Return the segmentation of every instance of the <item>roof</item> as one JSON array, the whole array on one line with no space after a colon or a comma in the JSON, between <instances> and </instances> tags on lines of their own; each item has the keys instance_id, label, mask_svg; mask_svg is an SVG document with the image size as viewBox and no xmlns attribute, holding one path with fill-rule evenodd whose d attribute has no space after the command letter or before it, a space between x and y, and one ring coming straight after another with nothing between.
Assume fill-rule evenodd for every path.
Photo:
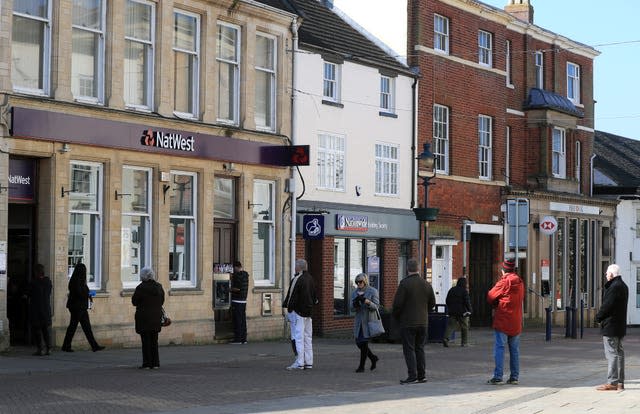
<instances>
[{"instance_id":1,"label":"roof","mask_svg":"<svg viewBox=\"0 0 640 414\"><path fill-rule=\"evenodd\" d=\"M594 168L614 182L616 187L621 187L631 189L634 194L636 189L640 187L640 141L600 131L595 131L594 136L594 145L593 152L596 156L594 160Z\"/></svg>"},{"instance_id":2,"label":"roof","mask_svg":"<svg viewBox=\"0 0 640 414\"><path fill-rule=\"evenodd\" d=\"M413 75L409 68L392 49L363 28L337 8L325 0L257 0L255 1L296 13L302 17L302 23L298 31L301 48L315 49L319 52L332 53L345 60L373 66L378 66L404 73Z\"/></svg>"},{"instance_id":3,"label":"roof","mask_svg":"<svg viewBox=\"0 0 640 414\"><path fill-rule=\"evenodd\" d=\"M580 110L567 98L553 92L537 88L531 88L526 101L524 104L524 109L550 109L570 115L582 118L585 114Z\"/></svg>"}]
</instances>

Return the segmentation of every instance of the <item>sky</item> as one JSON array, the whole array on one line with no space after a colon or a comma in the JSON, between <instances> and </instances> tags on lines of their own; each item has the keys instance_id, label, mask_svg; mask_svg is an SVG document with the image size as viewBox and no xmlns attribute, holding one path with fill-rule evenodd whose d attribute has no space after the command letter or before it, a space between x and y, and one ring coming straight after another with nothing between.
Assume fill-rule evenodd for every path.
<instances>
[{"instance_id":1,"label":"sky","mask_svg":"<svg viewBox=\"0 0 640 414\"><path fill-rule=\"evenodd\" d=\"M640 0L530 0L534 10L534 24L570 39L594 47L600 54L594 62L594 97L596 101L595 118L595 129L629 138L640 140L640 105L638 101L640 94ZM401 55L406 55L406 0L334 0L334 5L375 36ZM481 0L486 4L503 9L509 0Z\"/></svg>"}]
</instances>

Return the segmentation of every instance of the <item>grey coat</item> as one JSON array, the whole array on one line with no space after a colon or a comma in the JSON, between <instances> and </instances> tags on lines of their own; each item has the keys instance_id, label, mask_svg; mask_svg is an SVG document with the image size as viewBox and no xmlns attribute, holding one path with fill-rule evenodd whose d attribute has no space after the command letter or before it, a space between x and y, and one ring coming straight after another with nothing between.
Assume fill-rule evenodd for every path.
<instances>
[{"instance_id":1,"label":"grey coat","mask_svg":"<svg viewBox=\"0 0 640 414\"><path fill-rule=\"evenodd\" d=\"M366 305L362 302L355 302L355 299L359 296L358 293L359 289L354 290L351 296L351 302L352 306L356 312L354 322L354 336L356 340L360 337L362 339L368 340L370 336L368 324L371 313L375 314L375 312L379 307L379 295L377 289L367 285L364 289L364 298L370 300L370 304ZM360 330L362 330L362 334L360 335Z\"/></svg>"}]
</instances>

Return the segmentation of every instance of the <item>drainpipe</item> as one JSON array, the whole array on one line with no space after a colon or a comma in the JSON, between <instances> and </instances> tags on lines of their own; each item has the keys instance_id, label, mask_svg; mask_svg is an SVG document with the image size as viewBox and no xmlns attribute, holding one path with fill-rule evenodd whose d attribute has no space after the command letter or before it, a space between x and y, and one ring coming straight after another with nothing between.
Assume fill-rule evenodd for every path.
<instances>
[{"instance_id":1,"label":"drainpipe","mask_svg":"<svg viewBox=\"0 0 640 414\"><path fill-rule=\"evenodd\" d=\"M412 86L412 141L411 154L412 158L411 163L412 167L411 182L411 201L410 208L413 209L416 205L416 194L417 190L416 186L417 168L417 155L416 151L417 145L417 113L417 88L418 78L416 73Z\"/></svg>"},{"instance_id":2,"label":"drainpipe","mask_svg":"<svg viewBox=\"0 0 640 414\"><path fill-rule=\"evenodd\" d=\"M590 196L593 197L593 190L594 182L593 184L594 178L594 160L596 156L596 154L592 154L590 158Z\"/></svg>"}]
</instances>

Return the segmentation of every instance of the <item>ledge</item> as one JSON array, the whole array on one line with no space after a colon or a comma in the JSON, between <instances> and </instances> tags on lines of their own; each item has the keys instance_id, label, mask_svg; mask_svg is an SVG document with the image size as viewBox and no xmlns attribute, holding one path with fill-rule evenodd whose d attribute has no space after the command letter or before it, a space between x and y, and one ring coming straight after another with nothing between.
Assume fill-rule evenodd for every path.
<instances>
[{"instance_id":1,"label":"ledge","mask_svg":"<svg viewBox=\"0 0 640 414\"><path fill-rule=\"evenodd\" d=\"M325 105L332 106L340 108L344 108L344 104L337 102L326 100L325 101L324 99L320 102Z\"/></svg>"},{"instance_id":2,"label":"ledge","mask_svg":"<svg viewBox=\"0 0 640 414\"><path fill-rule=\"evenodd\" d=\"M167 292L171 296L181 296L200 295L204 295L204 290L196 288L182 288L184 289L176 288L172 288Z\"/></svg>"},{"instance_id":3,"label":"ledge","mask_svg":"<svg viewBox=\"0 0 640 414\"><path fill-rule=\"evenodd\" d=\"M379 114L379 116L393 118L398 118L398 115L394 113L380 111Z\"/></svg>"}]
</instances>

